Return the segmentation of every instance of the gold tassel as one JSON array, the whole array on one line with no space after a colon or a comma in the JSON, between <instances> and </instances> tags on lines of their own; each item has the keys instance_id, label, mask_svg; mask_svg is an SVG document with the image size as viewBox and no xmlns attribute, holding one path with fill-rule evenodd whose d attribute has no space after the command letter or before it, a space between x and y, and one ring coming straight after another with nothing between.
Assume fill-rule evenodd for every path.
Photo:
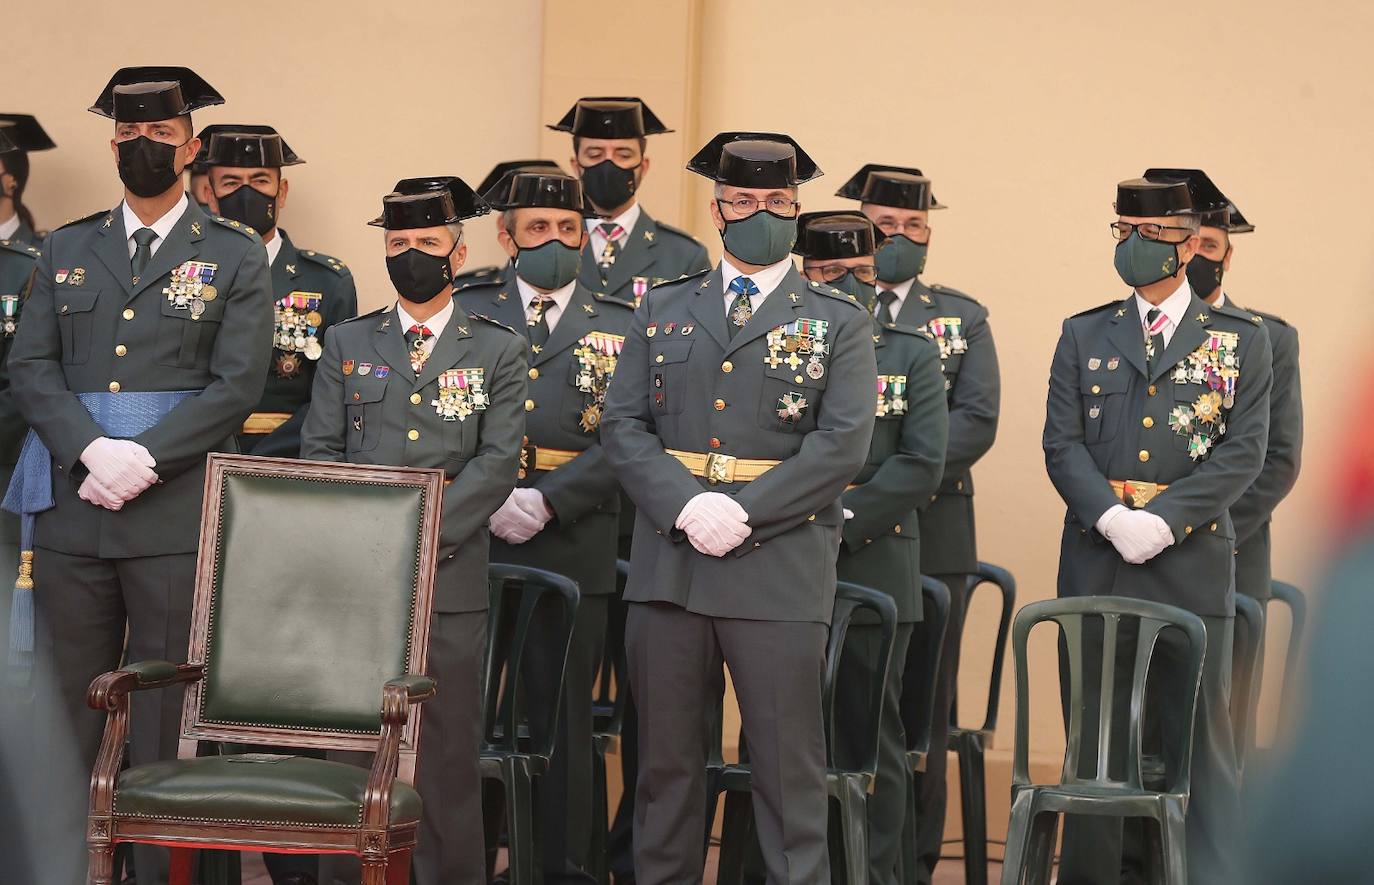
<instances>
[{"instance_id":1,"label":"gold tassel","mask_svg":"<svg viewBox=\"0 0 1374 885\"><path fill-rule=\"evenodd\" d=\"M34 586L32 575L34 554L32 550L25 550L20 552L20 561L18 575L15 584L15 589L26 590L32 590Z\"/></svg>"}]
</instances>

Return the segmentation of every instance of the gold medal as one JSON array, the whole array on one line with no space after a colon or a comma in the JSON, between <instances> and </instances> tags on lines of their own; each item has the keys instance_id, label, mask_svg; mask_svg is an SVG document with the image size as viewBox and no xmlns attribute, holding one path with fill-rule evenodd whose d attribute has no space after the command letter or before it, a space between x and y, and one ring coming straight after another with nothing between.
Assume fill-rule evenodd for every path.
<instances>
[{"instance_id":1,"label":"gold medal","mask_svg":"<svg viewBox=\"0 0 1374 885\"><path fill-rule=\"evenodd\" d=\"M207 283L200 286L200 296L204 301L209 302L215 300L217 297L217 289L212 285Z\"/></svg>"},{"instance_id":2,"label":"gold medal","mask_svg":"<svg viewBox=\"0 0 1374 885\"><path fill-rule=\"evenodd\" d=\"M288 379L295 377L300 371L300 362L298 356L293 353L281 353L276 357L273 368L275 373L281 378Z\"/></svg>"},{"instance_id":3,"label":"gold medal","mask_svg":"<svg viewBox=\"0 0 1374 885\"><path fill-rule=\"evenodd\" d=\"M317 310L310 310L305 317L305 321L309 326L319 327L322 323L322 316Z\"/></svg>"},{"instance_id":4,"label":"gold medal","mask_svg":"<svg viewBox=\"0 0 1374 885\"><path fill-rule=\"evenodd\" d=\"M601 415L601 405L598 403L591 403L585 407L580 416L580 426L583 432L588 433L594 432L599 426Z\"/></svg>"}]
</instances>

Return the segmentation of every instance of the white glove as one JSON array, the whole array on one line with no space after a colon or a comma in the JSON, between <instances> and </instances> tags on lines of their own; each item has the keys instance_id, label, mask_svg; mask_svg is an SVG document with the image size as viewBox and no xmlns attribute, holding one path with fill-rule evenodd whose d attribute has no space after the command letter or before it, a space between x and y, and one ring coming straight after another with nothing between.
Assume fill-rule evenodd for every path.
<instances>
[{"instance_id":1,"label":"white glove","mask_svg":"<svg viewBox=\"0 0 1374 885\"><path fill-rule=\"evenodd\" d=\"M111 492L99 484L92 475L88 474L78 490L79 498L93 505L113 511L119 511L122 507L124 502Z\"/></svg>"},{"instance_id":2,"label":"white glove","mask_svg":"<svg viewBox=\"0 0 1374 885\"><path fill-rule=\"evenodd\" d=\"M123 503L133 499L158 480L158 475L153 469L156 465L155 460L145 447L131 440L100 437L91 442L79 457L96 482Z\"/></svg>"},{"instance_id":3,"label":"white glove","mask_svg":"<svg viewBox=\"0 0 1374 885\"><path fill-rule=\"evenodd\" d=\"M542 530L552 516L541 493L534 489L515 488L502 505L489 519L489 526L492 533L502 540L512 544L526 543Z\"/></svg>"},{"instance_id":4,"label":"white glove","mask_svg":"<svg viewBox=\"0 0 1374 885\"><path fill-rule=\"evenodd\" d=\"M703 554L716 557L723 556L740 545L750 534L751 530L747 524L748 514L733 498L726 494L713 492L702 492L688 501L675 522L675 526L685 532L693 547Z\"/></svg>"},{"instance_id":5,"label":"white glove","mask_svg":"<svg viewBox=\"0 0 1374 885\"><path fill-rule=\"evenodd\" d=\"M852 519L855 515L853 511L847 508L843 508L842 511L844 520L848 520Z\"/></svg>"},{"instance_id":6,"label":"white glove","mask_svg":"<svg viewBox=\"0 0 1374 885\"><path fill-rule=\"evenodd\" d=\"M1107 511L1099 521L1099 530L1113 545L1128 564L1144 564L1174 543L1173 533L1163 519L1154 514L1141 510L1131 510L1119 505Z\"/></svg>"}]
</instances>

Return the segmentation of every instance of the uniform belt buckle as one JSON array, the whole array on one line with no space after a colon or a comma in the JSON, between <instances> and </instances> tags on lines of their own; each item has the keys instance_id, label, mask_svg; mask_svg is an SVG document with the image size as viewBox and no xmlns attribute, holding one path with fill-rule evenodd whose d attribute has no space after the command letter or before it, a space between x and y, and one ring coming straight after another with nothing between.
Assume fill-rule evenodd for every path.
<instances>
[{"instance_id":1,"label":"uniform belt buckle","mask_svg":"<svg viewBox=\"0 0 1374 885\"><path fill-rule=\"evenodd\" d=\"M1154 482L1132 481L1127 480L1123 485L1124 494L1130 497L1130 502L1133 508L1138 509L1145 507L1160 493L1160 485Z\"/></svg>"},{"instance_id":2,"label":"uniform belt buckle","mask_svg":"<svg viewBox=\"0 0 1374 885\"><path fill-rule=\"evenodd\" d=\"M734 483L736 459L734 456L715 453L708 453L706 460L705 474L709 484L726 483Z\"/></svg>"}]
</instances>

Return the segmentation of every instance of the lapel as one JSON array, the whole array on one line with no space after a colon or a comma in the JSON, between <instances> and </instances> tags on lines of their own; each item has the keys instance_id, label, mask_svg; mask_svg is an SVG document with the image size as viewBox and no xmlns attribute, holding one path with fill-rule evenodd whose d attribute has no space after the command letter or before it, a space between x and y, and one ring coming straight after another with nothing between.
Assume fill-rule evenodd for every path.
<instances>
[{"instance_id":1,"label":"lapel","mask_svg":"<svg viewBox=\"0 0 1374 885\"><path fill-rule=\"evenodd\" d=\"M1135 297L1132 293L1109 315L1108 339L1122 354L1127 361L1142 375L1147 375L1146 366L1143 329Z\"/></svg>"},{"instance_id":2,"label":"lapel","mask_svg":"<svg viewBox=\"0 0 1374 885\"><path fill-rule=\"evenodd\" d=\"M708 273L700 284L690 307L690 312L701 328L705 329L720 347L722 351L728 350L731 344L727 328L724 301L723 270L718 264L715 269Z\"/></svg>"},{"instance_id":3,"label":"lapel","mask_svg":"<svg viewBox=\"0 0 1374 885\"><path fill-rule=\"evenodd\" d=\"M1190 353L1207 339L1210 320L1210 308L1194 293L1188 307L1188 311L1169 343L1154 365L1150 382L1154 382L1170 371ZM1143 331L1141 337L1141 346L1143 350Z\"/></svg>"},{"instance_id":4,"label":"lapel","mask_svg":"<svg viewBox=\"0 0 1374 885\"><path fill-rule=\"evenodd\" d=\"M300 257L298 251L283 229L278 228L277 236L281 238L281 247L278 253L276 261L271 265L271 274L274 294L277 298L281 298L295 289L296 285L294 281L300 274Z\"/></svg>"},{"instance_id":5,"label":"lapel","mask_svg":"<svg viewBox=\"0 0 1374 885\"><path fill-rule=\"evenodd\" d=\"M404 331L400 326L400 321L395 306L380 316L381 321L376 326L374 348L393 372L409 380L414 378L404 337Z\"/></svg>"},{"instance_id":6,"label":"lapel","mask_svg":"<svg viewBox=\"0 0 1374 885\"><path fill-rule=\"evenodd\" d=\"M98 236L95 245L95 253L122 288L126 297L130 294L132 286L131 275L131 261L128 251L128 236L123 225L122 206L116 206L97 229Z\"/></svg>"},{"instance_id":7,"label":"lapel","mask_svg":"<svg viewBox=\"0 0 1374 885\"><path fill-rule=\"evenodd\" d=\"M896 320L899 324L920 327L924 327L937 315L938 309L934 296L926 285L917 278L914 282L902 304Z\"/></svg>"},{"instance_id":8,"label":"lapel","mask_svg":"<svg viewBox=\"0 0 1374 885\"><path fill-rule=\"evenodd\" d=\"M538 354L531 354L530 364L535 367L546 363L555 355L570 347L592 330L597 312L595 301L590 290L579 282L574 288L574 292L566 308L558 319L556 326Z\"/></svg>"},{"instance_id":9,"label":"lapel","mask_svg":"<svg viewBox=\"0 0 1374 885\"><path fill-rule=\"evenodd\" d=\"M630 283L633 276L638 275L652 265L654 258L653 250L657 243L658 228L656 222L641 208L640 218L634 230L629 232L623 250L617 255L617 259L608 272L603 292L614 293Z\"/></svg>"},{"instance_id":10,"label":"lapel","mask_svg":"<svg viewBox=\"0 0 1374 885\"><path fill-rule=\"evenodd\" d=\"M189 205L151 259L145 272L129 294L130 300L169 274L173 268L195 257L210 221L193 201L189 201ZM211 279L212 285L218 281Z\"/></svg>"},{"instance_id":11,"label":"lapel","mask_svg":"<svg viewBox=\"0 0 1374 885\"><path fill-rule=\"evenodd\" d=\"M427 359L415 383L415 388L419 389L438 378L442 372L453 367L467 353L469 346L471 320L466 312L462 311L455 301L455 308L447 326L437 340L433 351ZM407 358L405 369L409 371L409 362Z\"/></svg>"},{"instance_id":12,"label":"lapel","mask_svg":"<svg viewBox=\"0 0 1374 885\"><path fill-rule=\"evenodd\" d=\"M809 283L794 267L790 267L776 288L766 297L758 310L730 342L726 350L727 356L756 339L763 336L774 327L790 323L797 312L803 308L804 296L793 299L792 295L802 296L809 287ZM722 300L720 309L723 317L724 306Z\"/></svg>"},{"instance_id":13,"label":"lapel","mask_svg":"<svg viewBox=\"0 0 1374 885\"><path fill-rule=\"evenodd\" d=\"M527 323L523 310L520 295L513 274L506 273L505 278L492 286L489 297L482 299L482 305L476 312L485 312L492 318L514 329L528 338Z\"/></svg>"}]
</instances>

